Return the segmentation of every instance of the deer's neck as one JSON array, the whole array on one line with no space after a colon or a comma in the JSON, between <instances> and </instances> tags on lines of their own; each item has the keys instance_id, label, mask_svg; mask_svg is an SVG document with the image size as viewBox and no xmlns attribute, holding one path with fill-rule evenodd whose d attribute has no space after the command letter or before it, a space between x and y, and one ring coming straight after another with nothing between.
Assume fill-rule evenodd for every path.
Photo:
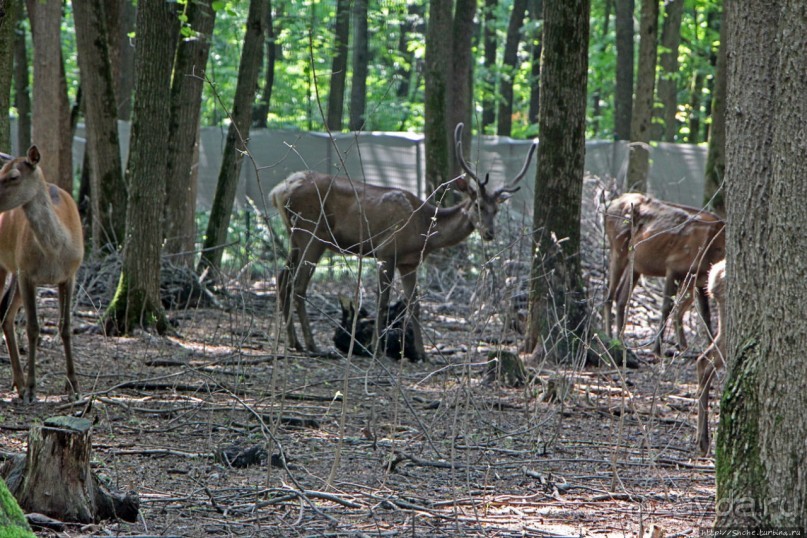
<instances>
[{"instance_id":1,"label":"deer's neck","mask_svg":"<svg viewBox=\"0 0 807 538\"><path fill-rule=\"evenodd\" d=\"M67 231L55 212L51 195L50 185L43 182L41 187L30 201L22 206L30 227L40 246L48 253L57 253L69 246L70 240Z\"/></svg>"},{"instance_id":2,"label":"deer's neck","mask_svg":"<svg viewBox=\"0 0 807 538\"><path fill-rule=\"evenodd\" d=\"M427 225L427 247L429 251L453 246L465 240L474 230L474 226L468 214L467 203L462 203L448 208L432 207L430 212L426 215L430 222Z\"/></svg>"}]
</instances>

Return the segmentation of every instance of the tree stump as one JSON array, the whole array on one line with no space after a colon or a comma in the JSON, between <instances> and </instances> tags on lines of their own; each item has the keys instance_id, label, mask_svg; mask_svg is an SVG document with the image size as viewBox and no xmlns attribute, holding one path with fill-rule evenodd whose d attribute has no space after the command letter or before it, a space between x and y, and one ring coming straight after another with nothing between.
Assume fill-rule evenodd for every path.
<instances>
[{"instance_id":1,"label":"tree stump","mask_svg":"<svg viewBox=\"0 0 807 538\"><path fill-rule=\"evenodd\" d=\"M124 494L108 491L91 470L91 421L70 417L53 417L45 421L43 425L35 425L30 430L27 456L18 458L3 470L9 489L16 497L21 508L28 512L38 512L63 521L89 523L112 518L135 521L139 510L139 498L135 491Z\"/></svg>"},{"instance_id":2,"label":"tree stump","mask_svg":"<svg viewBox=\"0 0 807 538\"><path fill-rule=\"evenodd\" d=\"M523 362L517 354L502 350L497 351L492 351L488 353L488 360L485 372L484 382L487 384L498 383L504 386L515 388L524 386L527 381L527 373Z\"/></svg>"}]
</instances>

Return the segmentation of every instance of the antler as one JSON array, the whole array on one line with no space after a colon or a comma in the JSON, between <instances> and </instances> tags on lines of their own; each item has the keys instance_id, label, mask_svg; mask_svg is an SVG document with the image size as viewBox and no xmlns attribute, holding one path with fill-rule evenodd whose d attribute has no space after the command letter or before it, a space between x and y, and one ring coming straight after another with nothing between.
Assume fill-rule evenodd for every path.
<instances>
[{"instance_id":1,"label":"antler","mask_svg":"<svg viewBox=\"0 0 807 538\"><path fill-rule=\"evenodd\" d=\"M520 189L520 187L514 186L525 176L537 147L539 141L534 140L531 146L521 169L515 177L509 184L497 190L497 194L512 193Z\"/></svg>"},{"instance_id":2,"label":"antler","mask_svg":"<svg viewBox=\"0 0 807 538\"><path fill-rule=\"evenodd\" d=\"M483 183L470 168L464 157L462 146L462 132L465 125L461 122L456 125L454 136L457 159L464 172L470 176L470 178L477 182L480 186L484 186L488 180L488 176Z\"/></svg>"}]
</instances>

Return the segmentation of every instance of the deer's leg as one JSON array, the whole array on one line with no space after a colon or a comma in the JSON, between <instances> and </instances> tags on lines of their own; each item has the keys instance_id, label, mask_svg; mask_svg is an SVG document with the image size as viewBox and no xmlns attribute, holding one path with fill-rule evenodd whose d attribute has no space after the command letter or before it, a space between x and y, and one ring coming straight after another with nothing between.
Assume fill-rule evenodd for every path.
<instances>
[{"instance_id":1,"label":"deer's leg","mask_svg":"<svg viewBox=\"0 0 807 538\"><path fill-rule=\"evenodd\" d=\"M687 349L687 344L683 322L683 316L692 306L694 299L693 297L694 291L691 286L687 286L681 285L676 300L674 322L677 342L679 349Z\"/></svg>"},{"instance_id":2,"label":"deer's leg","mask_svg":"<svg viewBox=\"0 0 807 538\"><path fill-rule=\"evenodd\" d=\"M654 351L657 355L661 355L661 349L667 321L671 312L673 305L673 298L676 294L678 287L678 281L673 273L668 273L665 279L660 325L654 346Z\"/></svg>"},{"instance_id":3,"label":"deer's leg","mask_svg":"<svg viewBox=\"0 0 807 538\"><path fill-rule=\"evenodd\" d=\"M296 311L300 322L301 328L308 352L314 353L318 353L318 347L315 343L311 329L306 307L306 302L307 288L316 268L317 263L326 249L323 244L315 241L310 241L306 246L302 253L302 258L293 275L293 295Z\"/></svg>"},{"instance_id":4,"label":"deer's leg","mask_svg":"<svg viewBox=\"0 0 807 538\"><path fill-rule=\"evenodd\" d=\"M379 351L381 355L386 355L386 339L384 336L389 324L389 301L394 275L395 266L393 262L389 260L378 259L378 298L376 322L373 337L372 348L377 355Z\"/></svg>"},{"instance_id":5,"label":"deer's leg","mask_svg":"<svg viewBox=\"0 0 807 538\"><path fill-rule=\"evenodd\" d=\"M715 376L716 371L724 365L724 361L718 343L716 342L711 344L697 360L698 390L698 422L696 443L702 456L708 454L710 446L708 409L709 401L709 394L712 382Z\"/></svg>"},{"instance_id":6,"label":"deer's leg","mask_svg":"<svg viewBox=\"0 0 807 538\"><path fill-rule=\"evenodd\" d=\"M716 336L713 332L710 307L707 293L706 286L702 287L697 287L693 288L693 294L697 294L697 302L699 313L705 324L710 339L716 338Z\"/></svg>"},{"instance_id":7,"label":"deer's leg","mask_svg":"<svg viewBox=\"0 0 807 538\"><path fill-rule=\"evenodd\" d=\"M36 287L25 278L18 278L18 285L19 293L26 316L28 344L29 345L28 356L27 381L20 397L26 402L33 402L35 398L36 372L35 373L36 363L37 346L40 333L40 329L36 309Z\"/></svg>"},{"instance_id":8,"label":"deer's leg","mask_svg":"<svg viewBox=\"0 0 807 538\"><path fill-rule=\"evenodd\" d=\"M21 368L19 352L14 325L14 321L17 313L22 303L21 297L18 288L16 274L11 279L7 288L0 302L0 319L2 319L2 325L11 364L12 374L12 388L16 387L19 397L23 398L26 383L25 376ZM5 271L0 270L0 283L4 283L6 275Z\"/></svg>"},{"instance_id":9,"label":"deer's leg","mask_svg":"<svg viewBox=\"0 0 807 538\"><path fill-rule=\"evenodd\" d=\"M604 316L603 316L607 337L613 337L613 329L612 308L614 300L617 299L617 295L622 278L625 273L627 258L623 253L612 250L609 263L609 276L608 290L604 307ZM618 326L618 331L621 332L621 326Z\"/></svg>"},{"instance_id":10,"label":"deer's leg","mask_svg":"<svg viewBox=\"0 0 807 538\"><path fill-rule=\"evenodd\" d=\"M421 329L420 316L420 305L416 287L417 281L417 265L407 265L405 266L399 266L399 270L403 286L407 311L401 333L402 343L402 350L404 348L407 324L410 324L412 328L414 344L416 356L412 361L426 361L426 356Z\"/></svg>"},{"instance_id":11,"label":"deer's leg","mask_svg":"<svg viewBox=\"0 0 807 538\"><path fill-rule=\"evenodd\" d=\"M71 312L71 304L74 285L74 280L72 277L70 280L59 285L59 296L60 314L59 329L64 349L66 364L66 379L65 390L70 398L75 398L78 394L79 388L75 372L72 351Z\"/></svg>"},{"instance_id":12,"label":"deer's leg","mask_svg":"<svg viewBox=\"0 0 807 538\"><path fill-rule=\"evenodd\" d=\"M296 272L296 267L297 263L293 261L294 254L290 253L289 259L286 266L279 273L277 279L277 290L279 305L285 325L287 337L287 346L291 347L302 352L302 347L299 342L294 328L291 309L292 302L290 298L293 288L293 276Z\"/></svg>"},{"instance_id":13,"label":"deer's leg","mask_svg":"<svg viewBox=\"0 0 807 538\"><path fill-rule=\"evenodd\" d=\"M619 282L616 293L617 298L616 311L616 320L617 334L619 338L623 338L623 333L625 326L625 320L626 312L630 297L635 286L641 274L630 271L624 271L622 277Z\"/></svg>"}]
</instances>

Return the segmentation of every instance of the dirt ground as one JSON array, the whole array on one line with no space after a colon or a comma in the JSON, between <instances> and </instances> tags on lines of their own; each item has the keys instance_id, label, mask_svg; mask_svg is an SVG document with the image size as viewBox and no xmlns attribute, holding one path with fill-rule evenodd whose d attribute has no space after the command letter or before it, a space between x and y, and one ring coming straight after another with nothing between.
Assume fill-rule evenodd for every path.
<instances>
[{"instance_id":1,"label":"dirt ground","mask_svg":"<svg viewBox=\"0 0 807 538\"><path fill-rule=\"evenodd\" d=\"M38 363L38 403L24 406L11 390L7 354L0 360L0 451L24 453L30 425L52 415L82 414L93 420L94 469L119 490L139 492L142 512L138 523L103 522L92 526L68 526L62 531L38 530L41 536L637 536L662 531L667 537L693 535L713 521L714 461L695 457L696 391L694 359L706 343L694 314L687 317L692 350L655 359L649 345L658 317L660 294L656 281L637 287L624 340L640 357L639 369L528 363L535 379L522 389L482 383L488 350L518 351L520 337L510 326L511 297L526 277L523 249L512 226L496 246L482 249L477 240L429 264L421 279L428 363L414 363L363 357L310 357L286 351L278 329L273 278L257 280L234 277L219 305L172 310L176 335L162 337L143 332L124 338L108 338L95 331L102 301L78 289L74 342L82 398L68 403L62 395L64 361L56 329L55 292L45 290L40 298L44 331ZM339 267L320 270L308 294L317 340L332 352L331 338L338 315L337 292L351 293L356 280ZM601 211L589 187L584 212L584 263L592 309L600 310L606 255L602 249ZM276 457L245 468L232 467L215 455L232 446L262 448ZM371 302L374 277L370 274L364 284Z\"/></svg>"}]
</instances>

